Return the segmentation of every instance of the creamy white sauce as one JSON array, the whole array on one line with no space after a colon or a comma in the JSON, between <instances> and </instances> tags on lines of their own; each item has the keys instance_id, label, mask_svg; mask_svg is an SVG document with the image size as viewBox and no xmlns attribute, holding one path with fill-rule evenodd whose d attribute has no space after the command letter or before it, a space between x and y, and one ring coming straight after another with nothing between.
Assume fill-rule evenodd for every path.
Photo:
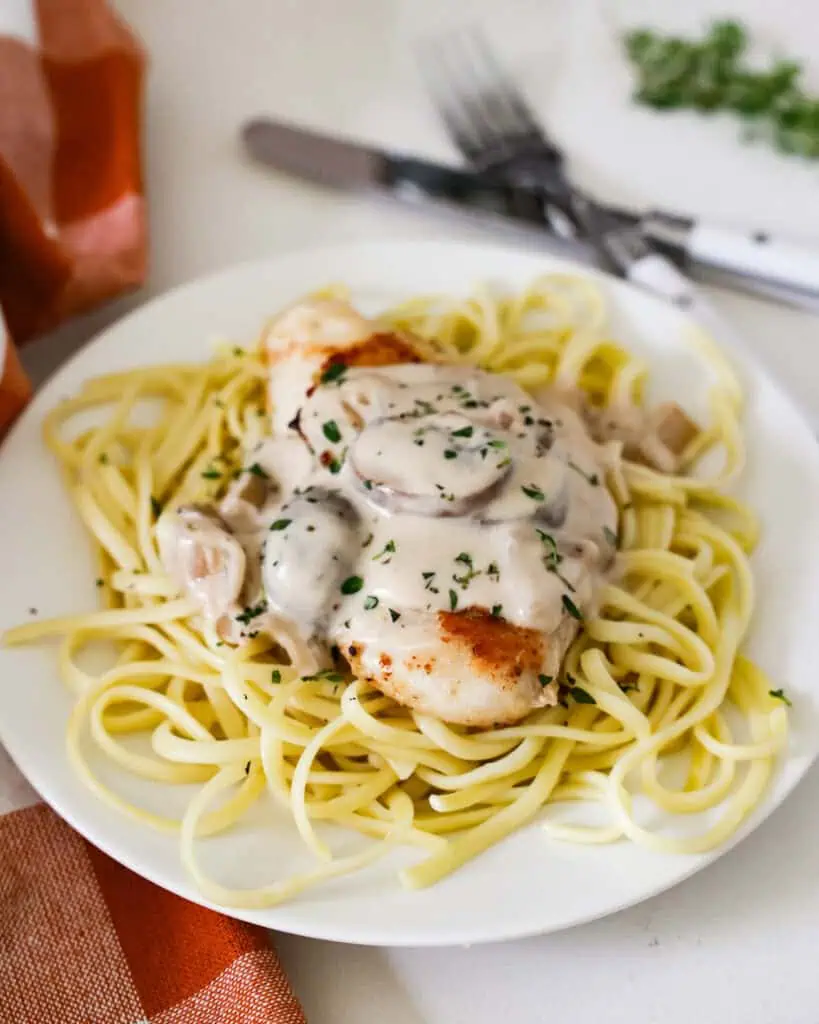
<instances>
[{"instance_id":1,"label":"creamy white sauce","mask_svg":"<svg viewBox=\"0 0 819 1024\"><path fill-rule=\"evenodd\" d=\"M592 441L578 414L561 401L535 401L509 379L464 367L422 364L346 370L338 379L318 386L300 405L298 420L284 436L265 441L247 456L263 467L280 489L256 516L256 530L240 532L251 562L261 560L263 595L269 611L291 621L314 649L382 639L393 649L410 648L418 641L413 623L436 611L483 608L514 624L552 634L566 619L587 613L593 606L598 584L615 551L617 511L604 479L613 453Z\"/></svg>"}]
</instances>

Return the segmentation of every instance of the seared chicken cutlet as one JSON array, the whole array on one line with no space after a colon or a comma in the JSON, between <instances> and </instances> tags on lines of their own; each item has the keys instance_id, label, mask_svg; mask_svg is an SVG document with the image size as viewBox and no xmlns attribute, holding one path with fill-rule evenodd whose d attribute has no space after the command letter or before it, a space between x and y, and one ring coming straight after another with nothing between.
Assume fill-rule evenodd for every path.
<instances>
[{"instance_id":1,"label":"seared chicken cutlet","mask_svg":"<svg viewBox=\"0 0 819 1024\"><path fill-rule=\"evenodd\" d=\"M402 704L448 722L480 727L518 721L533 709L556 702L560 664L585 615L594 609L598 587L614 557L618 513L605 481L620 449L594 441L579 413L555 398L537 403L511 380L467 366L430 362L425 347L413 338L383 330L338 300L312 300L292 307L273 324L265 339L273 435L250 455L270 477L263 490L237 481L203 528L191 531L191 512L180 512L163 526L163 560L232 643L244 638L225 628L225 616L237 618L236 602L246 602L244 634L267 629L279 639L283 628L299 672L332 665L331 650L338 649L356 674ZM248 574L237 592L237 558L232 543L247 553ZM213 599L223 592L224 607Z\"/></svg>"}]
</instances>

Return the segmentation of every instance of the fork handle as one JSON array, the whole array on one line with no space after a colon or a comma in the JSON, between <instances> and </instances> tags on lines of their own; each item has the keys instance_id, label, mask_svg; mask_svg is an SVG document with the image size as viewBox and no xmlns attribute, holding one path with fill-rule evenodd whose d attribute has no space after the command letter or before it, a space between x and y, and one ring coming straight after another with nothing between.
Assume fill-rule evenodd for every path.
<instances>
[{"instance_id":1,"label":"fork handle","mask_svg":"<svg viewBox=\"0 0 819 1024\"><path fill-rule=\"evenodd\" d=\"M658 253L652 252L637 260L629 266L626 275L630 281L667 300L686 312L703 328L722 342L726 342L741 349L746 349L747 345L726 319L703 294L669 259Z\"/></svg>"},{"instance_id":2,"label":"fork handle","mask_svg":"<svg viewBox=\"0 0 819 1024\"><path fill-rule=\"evenodd\" d=\"M697 264L739 276L751 282L756 281L791 290L812 299L819 299L819 244L814 248L777 238L765 232L746 232L654 211L642 219L641 226L646 236L685 264Z\"/></svg>"}]
</instances>

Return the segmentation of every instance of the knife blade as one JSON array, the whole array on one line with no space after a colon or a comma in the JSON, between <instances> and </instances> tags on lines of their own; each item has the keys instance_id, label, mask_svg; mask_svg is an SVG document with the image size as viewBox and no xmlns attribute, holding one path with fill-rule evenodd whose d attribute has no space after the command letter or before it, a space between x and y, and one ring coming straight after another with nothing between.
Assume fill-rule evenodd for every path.
<instances>
[{"instance_id":1,"label":"knife blade","mask_svg":"<svg viewBox=\"0 0 819 1024\"><path fill-rule=\"evenodd\" d=\"M260 163L321 186L348 192L381 191L403 201L442 203L467 215L511 221L521 227L535 228L574 244L575 213L571 204L548 192L520 186L492 176L389 152L376 147L267 118L257 118L246 123L241 130L242 140L249 154Z\"/></svg>"}]
</instances>

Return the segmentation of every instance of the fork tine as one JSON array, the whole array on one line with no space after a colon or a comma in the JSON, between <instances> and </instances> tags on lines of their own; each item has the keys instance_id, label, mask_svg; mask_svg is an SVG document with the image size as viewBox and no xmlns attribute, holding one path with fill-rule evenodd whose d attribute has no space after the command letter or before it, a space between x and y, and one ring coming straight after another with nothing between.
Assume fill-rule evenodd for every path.
<instances>
[{"instance_id":1,"label":"fork tine","mask_svg":"<svg viewBox=\"0 0 819 1024\"><path fill-rule=\"evenodd\" d=\"M492 54L484 36L474 28L451 32L444 36L428 41L424 50L419 50L419 63L433 100L457 146L471 162L490 164L510 151L525 137L539 139L541 133L533 112Z\"/></svg>"},{"instance_id":2,"label":"fork tine","mask_svg":"<svg viewBox=\"0 0 819 1024\"><path fill-rule=\"evenodd\" d=\"M461 52L462 44L459 33L452 33L446 36L427 41L424 49L419 51L419 65L428 89L449 133L469 161L478 162L493 142L493 134L473 100L474 84L465 68Z\"/></svg>"},{"instance_id":3,"label":"fork tine","mask_svg":"<svg viewBox=\"0 0 819 1024\"><path fill-rule=\"evenodd\" d=\"M467 32L475 57L475 66L482 69L487 93L497 98L499 104L504 107L511 122L516 122L519 133L537 135L542 132L537 118L529 104L507 71L494 55L483 32L474 26Z\"/></svg>"}]
</instances>

